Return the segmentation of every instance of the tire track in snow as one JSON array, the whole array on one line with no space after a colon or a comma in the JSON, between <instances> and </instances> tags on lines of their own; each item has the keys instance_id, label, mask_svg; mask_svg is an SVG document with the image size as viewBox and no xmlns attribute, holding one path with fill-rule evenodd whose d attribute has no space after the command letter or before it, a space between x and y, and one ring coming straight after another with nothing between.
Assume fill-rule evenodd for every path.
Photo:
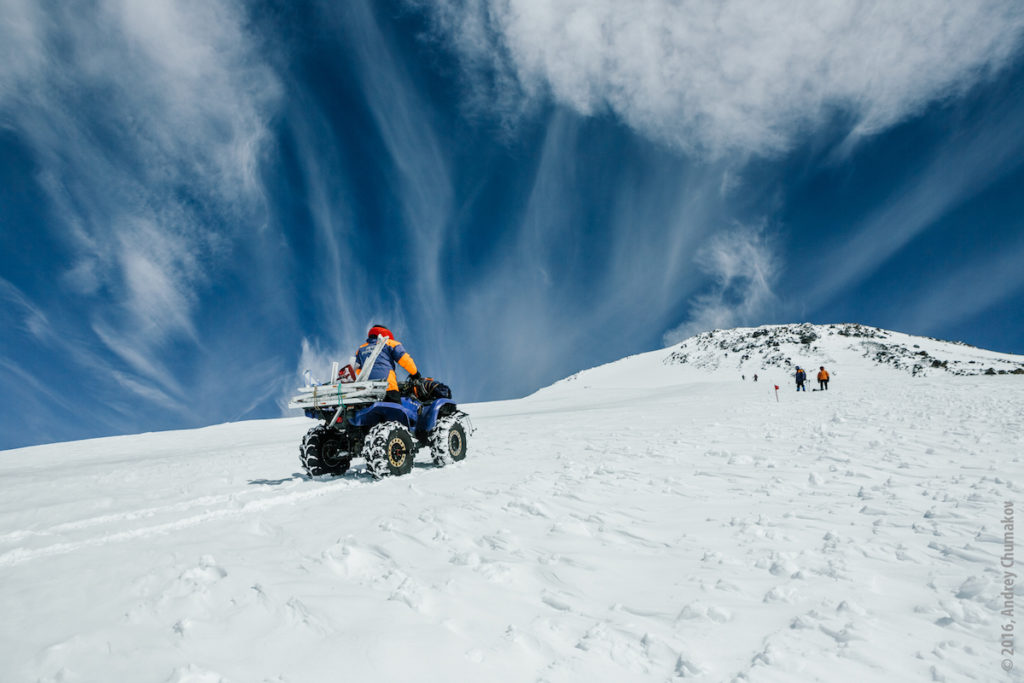
<instances>
[{"instance_id":1,"label":"tire track in snow","mask_svg":"<svg viewBox=\"0 0 1024 683\"><path fill-rule=\"evenodd\" d=\"M210 506L226 502L232 502L246 495L257 493L256 489L229 494L205 496L170 504L112 514L103 515L70 522L61 523L45 529L33 530L16 530L0 535L0 542L14 542L36 536L49 536L67 532L80 530L109 523L133 521L168 513L183 512L195 507Z\"/></svg>"},{"instance_id":2,"label":"tire track in snow","mask_svg":"<svg viewBox=\"0 0 1024 683\"><path fill-rule=\"evenodd\" d=\"M58 543L40 548L30 549L18 548L0 555L0 567L11 567L42 558L71 553L82 549L100 546L167 533L207 523L325 496L340 490L362 485L345 480L336 482L321 482L317 488L288 494L280 494L258 500L250 501L238 507L209 510L202 513L160 524L106 534L72 542ZM188 509L201 498L163 507ZM116 521L120 519L137 518L136 511L122 515L107 515ZM214 496L209 498L236 500L238 494L227 496ZM63 527L76 523L57 525Z\"/></svg>"}]
</instances>

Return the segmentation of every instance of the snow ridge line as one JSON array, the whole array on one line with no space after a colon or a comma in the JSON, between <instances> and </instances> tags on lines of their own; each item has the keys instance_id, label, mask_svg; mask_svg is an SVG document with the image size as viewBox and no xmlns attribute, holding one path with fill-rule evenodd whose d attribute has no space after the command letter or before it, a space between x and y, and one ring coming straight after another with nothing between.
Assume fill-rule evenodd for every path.
<instances>
[{"instance_id":1,"label":"snow ridge line","mask_svg":"<svg viewBox=\"0 0 1024 683\"><path fill-rule=\"evenodd\" d=\"M238 516L324 496L342 489L351 488L354 484L348 480L334 483L326 482L315 489L248 502L240 507L211 510L192 516L157 525L103 535L75 542L59 543L36 549L14 549L0 556L0 567L12 567L37 559L70 553L81 549L106 545L160 534L200 525L209 522Z\"/></svg>"}]
</instances>

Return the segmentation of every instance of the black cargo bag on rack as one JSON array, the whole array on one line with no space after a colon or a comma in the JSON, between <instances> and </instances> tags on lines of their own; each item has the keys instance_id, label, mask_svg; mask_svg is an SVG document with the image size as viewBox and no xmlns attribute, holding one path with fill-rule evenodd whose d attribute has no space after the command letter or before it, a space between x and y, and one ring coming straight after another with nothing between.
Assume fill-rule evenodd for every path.
<instances>
[{"instance_id":1,"label":"black cargo bag on rack","mask_svg":"<svg viewBox=\"0 0 1024 683\"><path fill-rule=\"evenodd\" d=\"M420 380L416 389L417 398L422 402L430 402L442 398L451 399L451 391L448 386L438 381L428 377Z\"/></svg>"}]
</instances>

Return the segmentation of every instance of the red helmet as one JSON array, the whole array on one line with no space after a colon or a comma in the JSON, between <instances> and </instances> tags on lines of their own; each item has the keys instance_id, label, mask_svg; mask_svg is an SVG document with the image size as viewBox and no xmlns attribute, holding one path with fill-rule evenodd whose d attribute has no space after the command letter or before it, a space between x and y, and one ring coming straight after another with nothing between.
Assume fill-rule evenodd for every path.
<instances>
[{"instance_id":1,"label":"red helmet","mask_svg":"<svg viewBox=\"0 0 1024 683\"><path fill-rule=\"evenodd\" d=\"M382 325L373 325L369 330L367 336L371 339L375 339L379 336L383 336L388 339L394 339L392 332L387 328Z\"/></svg>"}]
</instances>

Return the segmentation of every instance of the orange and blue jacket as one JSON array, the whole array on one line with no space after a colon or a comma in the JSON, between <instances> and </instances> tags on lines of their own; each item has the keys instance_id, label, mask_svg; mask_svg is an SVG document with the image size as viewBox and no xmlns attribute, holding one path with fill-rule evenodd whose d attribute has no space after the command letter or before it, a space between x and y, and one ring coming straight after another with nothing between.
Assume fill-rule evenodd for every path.
<instances>
[{"instance_id":1,"label":"orange and blue jacket","mask_svg":"<svg viewBox=\"0 0 1024 683\"><path fill-rule=\"evenodd\" d=\"M400 342L393 339L385 339L385 345L376 359L367 379L373 380L388 379L387 391L398 391L396 371L396 366L399 365L411 375L417 374L416 365L412 358L406 351ZM357 372L361 371L363 365L372 353L377 341L375 337L369 339L358 348L356 356L356 368Z\"/></svg>"}]
</instances>

